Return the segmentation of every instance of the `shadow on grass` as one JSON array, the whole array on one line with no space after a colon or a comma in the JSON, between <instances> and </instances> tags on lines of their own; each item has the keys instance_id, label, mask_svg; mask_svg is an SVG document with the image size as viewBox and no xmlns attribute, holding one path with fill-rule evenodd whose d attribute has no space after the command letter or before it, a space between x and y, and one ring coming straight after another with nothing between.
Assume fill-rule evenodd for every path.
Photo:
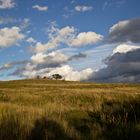
<instances>
[{"instance_id":1,"label":"shadow on grass","mask_svg":"<svg viewBox=\"0 0 140 140\"><path fill-rule=\"evenodd\" d=\"M34 126L31 131L26 131L26 129L29 129L28 126L24 126L24 127L21 126L21 122L17 119L13 118L15 119L4 120L3 122L0 122L0 140L75 140L66 134L64 128L55 121L53 120L49 120L44 117L38 120L36 120Z\"/></svg>"},{"instance_id":2,"label":"shadow on grass","mask_svg":"<svg viewBox=\"0 0 140 140\"><path fill-rule=\"evenodd\" d=\"M79 139L82 140L93 140L93 132L94 134L92 127L92 123L88 116L87 112L83 111L80 111L75 110L71 111L65 113L66 120L67 120L70 127L74 129L75 132L79 134Z\"/></svg>"},{"instance_id":3,"label":"shadow on grass","mask_svg":"<svg viewBox=\"0 0 140 140\"><path fill-rule=\"evenodd\" d=\"M33 128L29 127L29 126L28 122L24 122L26 121L19 118L21 117L16 114L10 112L6 113L4 112L2 116L1 115L0 126L0 140L100 140L136 140L140 140L140 100L134 100L132 101L126 102L120 103L122 102L107 101L103 103L102 108L100 111L96 112L76 111L72 112L67 112L64 116L66 115L66 121L67 119L69 125L69 129L71 129L71 127L74 132L74 135L69 133L73 133L71 130L66 132L66 131L62 125L60 125L57 121L48 119L45 117L43 117L35 121L33 125ZM77 135L78 133L78 137L74 137Z\"/></svg>"},{"instance_id":4,"label":"shadow on grass","mask_svg":"<svg viewBox=\"0 0 140 140\"><path fill-rule=\"evenodd\" d=\"M102 104L102 108L100 111L96 112L91 112L79 111L71 111L66 113L66 118L70 127L74 128L75 132L79 132L80 140L126 140L140 140L140 100L133 100L131 101L125 102L121 102L107 101Z\"/></svg>"},{"instance_id":5,"label":"shadow on grass","mask_svg":"<svg viewBox=\"0 0 140 140\"><path fill-rule=\"evenodd\" d=\"M102 130L100 137L105 140L133 140L140 140L140 102L139 100L137 101L133 101L121 103L117 102L106 102L103 104L101 112L88 112L90 119L91 120L93 124L97 124Z\"/></svg>"},{"instance_id":6,"label":"shadow on grass","mask_svg":"<svg viewBox=\"0 0 140 140\"><path fill-rule=\"evenodd\" d=\"M36 119L35 125L31 132L30 138L28 139L33 140L73 140L73 139L66 135L64 128L57 123L57 122L53 120L49 120L44 117L44 118L37 120Z\"/></svg>"}]
</instances>

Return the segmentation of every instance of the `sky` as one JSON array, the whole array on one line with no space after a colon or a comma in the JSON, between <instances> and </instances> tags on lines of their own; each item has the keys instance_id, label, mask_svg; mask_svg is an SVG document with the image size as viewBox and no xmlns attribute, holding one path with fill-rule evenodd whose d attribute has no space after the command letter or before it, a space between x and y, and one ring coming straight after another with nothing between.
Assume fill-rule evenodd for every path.
<instances>
[{"instance_id":1,"label":"sky","mask_svg":"<svg viewBox=\"0 0 140 140\"><path fill-rule=\"evenodd\" d=\"M140 1L138 0L0 0L0 80L10 80L28 78L34 78L38 76L43 77L50 77L54 74L61 74L65 80L76 81L114 82L140 82L140 7L139 9Z\"/></svg>"}]
</instances>

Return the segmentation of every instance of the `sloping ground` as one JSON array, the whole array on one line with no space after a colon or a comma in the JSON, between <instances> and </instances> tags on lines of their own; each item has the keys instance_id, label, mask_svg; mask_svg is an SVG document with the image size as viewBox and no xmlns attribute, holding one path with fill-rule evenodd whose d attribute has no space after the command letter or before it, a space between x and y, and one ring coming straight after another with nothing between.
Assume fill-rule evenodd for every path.
<instances>
[{"instance_id":1,"label":"sloping ground","mask_svg":"<svg viewBox=\"0 0 140 140\"><path fill-rule=\"evenodd\" d=\"M20 81L0 82L0 140L119 140L140 140L140 84L101 84L91 83L69 82L63 81L41 80L18 80Z\"/></svg>"}]
</instances>

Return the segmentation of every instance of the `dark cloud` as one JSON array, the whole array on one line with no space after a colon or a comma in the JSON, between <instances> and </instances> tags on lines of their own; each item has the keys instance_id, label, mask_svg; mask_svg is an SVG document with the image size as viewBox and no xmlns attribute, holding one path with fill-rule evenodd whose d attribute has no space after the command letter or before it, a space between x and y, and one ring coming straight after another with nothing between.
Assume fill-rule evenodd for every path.
<instances>
[{"instance_id":1,"label":"dark cloud","mask_svg":"<svg viewBox=\"0 0 140 140\"><path fill-rule=\"evenodd\" d=\"M5 64L0 67L0 71L7 70L11 69L12 67L12 65L10 64Z\"/></svg>"},{"instance_id":2,"label":"dark cloud","mask_svg":"<svg viewBox=\"0 0 140 140\"><path fill-rule=\"evenodd\" d=\"M69 57L64 57L64 55L61 59L61 54L58 59L57 56L55 60L54 57L55 56L48 56L45 58L43 63L38 63L36 66L35 70L38 70L46 68L52 68L59 67L65 64L70 61L75 60L79 60L79 59L87 57L87 55L83 53L80 53L73 55Z\"/></svg>"},{"instance_id":3,"label":"dark cloud","mask_svg":"<svg viewBox=\"0 0 140 140\"><path fill-rule=\"evenodd\" d=\"M105 62L107 66L105 68L101 69L93 74L92 78L91 79L92 81L105 82L140 82L140 49L136 49L138 50L133 50L129 52L125 53L117 53L107 58L106 58Z\"/></svg>"},{"instance_id":4,"label":"dark cloud","mask_svg":"<svg viewBox=\"0 0 140 140\"><path fill-rule=\"evenodd\" d=\"M8 74L8 76L16 76L23 77L22 74L22 73L25 69L25 67L17 67L15 71L11 73Z\"/></svg>"},{"instance_id":5,"label":"dark cloud","mask_svg":"<svg viewBox=\"0 0 140 140\"><path fill-rule=\"evenodd\" d=\"M63 64L66 64L67 61L59 62L49 62L47 60L45 64L45 62L41 64L37 64L34 70L37 70L35 71L47 68L52 68L59 67Z\"/></svg>"},{"instance_id":6,"label":"dark cloud","mask_svg":"<svg viewBox=\"0 0 140 140\"><path fill-rule=\"evenodd\" d=\"M37 73L37 74L41 71L43 71L45 73L50 72L51 69L57 68L67 64L67 62L74 60L78 60L82 58L85 58L87 55L83 53L81 53L75 54L71 56L67 56L60 52L53 52L47 55L45 54L39 55L34 55L31 59L30 61L25 61L25 65L18 67L17 67L15 71L9 74L11 76L15 76L24 77L24 72L32 72L30 71ZM22 62L13 62L14 63L9 63L11 67L15 66L18 63L20 64Z\"/></svg>"},{"instance_id":7,"label":"dark cloud","mask_svg":"<svg viewBox=\"0 0 140 140\"><path fill-rule=\"evenodd\" d=\"M107 40L108 43L118 43L127 42L129 41L135 43L140 43L140 17L138 18L137 18L129 20L121 21L116 24L110 28L109 35L108 39Z\"/></svg>"},{"instance_id":8,"label":"dark cloud","mask_svg":"<svg viewBox=\"0 0 140 140\"><path fill-rule=\"evenodd\" d=\"M24 65L28 63L29 62L25 60L23 61L16 61L10 62L1 66L0 69L0 71L7 70L11 69L18 65Z\"/></svg>"},{"instance_id":9,"label":"dark cloud","mask_svg":"<svg viewBox=\"0 0 140 140\"><path fill-rule=\"evenodd\" d=\"M79 54L72 55L69 59L69 61L73 60L77 59L75 60L87 57L87 54L83 53L77 53Z\"/></svg>"},{"instance_id":10,"label":"dark cloud","mask_svg":"<svg viewBox=\"0 0 140 140\"><path fill-rule=\"evenodd\" d=\"M21 65L26 64L30 61L24 60L22 61L16 61L10 63L13 65Z\"/></svg>"}]
</instances>

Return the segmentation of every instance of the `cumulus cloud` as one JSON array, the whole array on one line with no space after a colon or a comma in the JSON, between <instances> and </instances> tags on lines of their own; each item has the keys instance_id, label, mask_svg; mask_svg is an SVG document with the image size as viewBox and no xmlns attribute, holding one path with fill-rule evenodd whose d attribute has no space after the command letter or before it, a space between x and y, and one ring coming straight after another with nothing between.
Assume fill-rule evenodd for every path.
<instances>
[{"instance_id":1,"label":"cumulus cloud","mask_svg":"<svg viewBox=\"0 0 140 140\"><path fill-rule=\"evenodd\" d=\"M49 45L50 43L49 42L45 44L41 43L42 42L37 42L34 47L32 46L30 47L33 52L38 53L47 51L49 48L54 48L54 46Z\"/></svg>"},{"instance_id":2,"label":"cumulus cloud","mask_svg":"<svg viewBox=\"0 0 140 140\"><path fill-rule=\"evenodd\" d=\"M29 43L36 43L37 41L32 37L30 37L25 40Z\"/></svg>"},{"instance_id":3,"label":"cumulus cloud","mask_svg":"<svg viewBox=\"0 0 140 140\"><path fill-rule=\"evenodd\" d=\"M43 63L45 60L46 55L42 53L38 53L38 54L32 56L31 59L34 63Z\"/></svg>"},{"instance_id":4,"label":"cumulus cloud","mask_svg":"<svg viewBox=\"0 0 140 140\"><path fill-rule=\"evenodd\" d=\"M53 68L63 66L61 65L66 65L66 63L72 60L74 60L81 59L86 57L86 54L81 53L75 54L70 56L66 55L60 51L53 51L47 54L43 53L38 53L34 55L31 58L31 62L30 60L31 65L36 65L35 68L37 70L38 70L50 67L52 68L53 66Z\"/></svg>"},{"instance_id":5,"label":"cumulus cloud","mask_svg":"<svg viewBox=\"0 0 140 140\"><path fill-rule=\"evenodd\" d=\"M66 64L68 62L72 60L75 60L85 58L87 55L83 53L73 54L75 55L70 56L66 55L60 51L53 51L47 54L43 53L38 53L32 56L31 59L31 63L32 65L36 65L36 69L38 70L39 69L43 69L47 67L59 67Z\"/></svg>"},{"instance_id":6,"label":"cumulus cloud","mask_svg":"<svg viewBox=\"0 0 140 140\"><path fill-rule=\"evenodd\" d=\"M114 49L112 54L103 61L105 63L106 67L103 68L98 70L95 72L94 73L91 79L91 80L101 82L140 82L140 46L138 45L140 42L140 18L136 18L134 19L121 21L111 27L109 31L109 35L107 41L109 43L117 43L121 44L119 45Z\"/></svg>"},{"instance_id":7,"label":"cumulus cloud","mask_svg":"<svg viewBox=\"0 0 140 140\"><path fill-rule=\"evenodd\" d=\"M53 51L47 54L43 53L39 53L35 54L31 57L30 61L27 61L24 66L17 67L15 71L9 75L16 76L27 78L33 78L37 76L38 75L42 77L47 76L45 77L50 77L54 74L58 74L62 75L65 80L79 81L80 80L86 80L89 78L93 71L89 68L81 71L77 71L72 68L71 66L67 65L67 62L72 61L70 60L78 59L86 57L85 54L83 54L81 53L70 56L68 56L59 51ZM12 65L9 62L10 66Z\"/></svg>"},{"instance_id":8,"label":"cumulus cloud","mask_svg":"<svg viewBox=\"0 0 140 140\"><path fill-rule=\"evenodd\" d=\"M35 64L41 64L42 63L48 65L46 67L49 65L51 65L52 68L52 65L57 66L64 63L68 61L68 56L65 55L59 51L57 51L53 52L55 51L52 52L48 54L38 53L34 55L31 57L31 61Z\"/></svg>"},{"instance_id":9,"label":"cumulus cloud","mask_svg":"<svg viewBox=\"0 0 140 140\"><path fill-rule=\"evenodd\" d=\"M93 72L93 70L89 68L81 71L76 71L71 67L69 65L65 65L58 67L50 67L42 69L36 70L34 69L34 65L31 65L29 62L24 69L21 69L21 67L15 71L15 72L11 74L14 75L20 74L19 75L19 76L29 78L33 78L37 76L38 75L42 77L47 76L45 77L50 77L54 74L58 74L62 75L65 80L70 81L85 81L90 78ZM22 74L21 72L22 70Z\"/></svg>"},{"instance_id":10,"label":"cumulus cloud","mask_svg":"<svg viewBox=\"0 0 140 140\"><path fill-rule=\"evenodd\" d=\"M49 72L47 74L48 78L49 77L54 74L56 74L56 73L61 75L63 76L65 80L70 81L84 81L88 79L90 79L88 78L92 75L93 71L93 70L89 68L81 71L77 71L73 70L73 68L68 65L64 65L64 66L53 69Z\"/></svg>"},{"instance_id":11,"label":"cumulus cloud","mask_svg":"<svg viewBox=\"0 0 140 140\"><path fill-rule=\"evenodd\" d=\"M14 7L15 5L15 4L14 0L0 0L0 9L9 9Z\"/></svg>"},{"instance_id":12,"label":"cumulus cloud","mask_svg":"<svg viewBox=\"0 0 140 140\"><path fill-rule=\"evenodd\" d=\"M54 51L52 52L47 54L43 53L39 53L35 54L32 56L31 57L30 61L28 61L24 67L20 67L15 70L17 71L14 71L12 75L15 75L23 77L30 77L30 75L27 76L28 73L32 73L32 71L33 71L35 75L34 76L34 77L38 75L36 74L39 74L39 72L42 72L41 74L43 74L43 71L46 73L46 71L44 71L44 69L48 69L47 70L54 68L53 69L57 67L61 67L60 66L65 64L69 61L69 57L59 51Z\"/></svg>"},{"instance_id":13,"label":"cumulus cloud","mask_svg":"<svg viewBox=\"0 0 140 140\"><path fill-rule=\"evenodd\" d=\"M47 44L48 48L51 48L49 47L53 48L57 47L63 43L67 45L68 45L73 38L74 38L76 31L77 30L73 27L67 26L60 29L55 26L52 26L49 30L48 28L48 32L49 42Z\"/></svg>"},{"instance_id":14,"label":"cumulus cloud","mask_svg":"<svg viewBox=\"0 0 140 140\"><path fill-rule=\"evenodd\" d=\"M25 36L21 33L21 29L19 27L13 26L15 27L7 28L8 27L2 28L0 30L0 48L9 47L13 45L18 45L19 41L21 41Z\"/></svg>"},{"instance_id":15,"label":"cumulus cloud","mask_svg":"<svg viewBox=\"0 0 140 140\"><path fill-rule=\"evenodd\" d=\"M52 28L50 33L49 34L50 39L54 42L56 42L53 44L57 44L62 42L63 43L64 43L69 46L84 46L94 44L102 40L103 38L103 36L94 32L90 31L91 32L85 32L77 33L77 29L76 29L72 26L73 27L67 26L60 29L55 27Z\"/></svg>"},{"instance_id":16,"label":"cumulus cloud","mask_svg":"<svg viewBox=\"0 0 140 140\"><path fill-rule=\"evenodd\" d=\"M125 53L138 49L140 49L140 46L136 45L122 44L118 46L113 50L113 54L118 53Z\"/></svg>"},{"instance_id":17,"label":"cumulus cloud","mask_svg":"<svg viewBox=\"0 0 140 140\"><path fill-rule=\"evenodd\" d=\"M97 34L94 32L81 32L83 33L79 33L71 42L71 45L74 46L80 46L91 45L96 43L102 40L103 38L103 36L99 34Z\"/></svg>"},{"instance_id":18,"label":"cumulus cloud","mask_svg":"<svg viewBox=\"0 0 140 140\"><path fill-rule=\"evenodd\" d=\"M85 32L77 33L77 29L76 29L72 26L67 26L60 29L55 25L53 25L47 30L48 38L49 39L47 43L45 43L37 42L34 48L34 50L36 53L41 52L47 51L49 49L53 49L61 45L62 44L64 44L71 47L78 47L83 46L92 45L102 40L103 38L103 36L94 32L90 31L91 32Z\"/></svg>"},{"instance_id":19,"label":"cumulus cloud","mask_svg":"<svg viewBox=\"0 0 140 140\"><path fill-rule=\"evenodd\" d=\"M109 35L108 42L111 43L120 43L125 42L140 43L140 18L136 18L134 19L121 21L111 27L109 31Z\"/></svg>"},{"instance_id":20,"label":"cumulus cloud","mask_svg":"<svg viewBox=\"0 0 140 140\"><path fill-rule=\"evenodd\" d=\"M78 4L75 8L75 11L80 12L84 12L93 10L93 7L91 6L79 5Z\"/></svg>"},{"instance_id":21,"label":"cumulus cloud","mask_svg":"<svg viewBox=\"0 0 140 140\"><path fill-rule=\"evenodd\" d=\"M140 82L140 46L128 45L126 43L127 49L128 47L127 51L122 50L122 48L124 45L123 46L119 45L114 51L113 54L105 59L104 62L106 65L106 67L95 72L94 73L91 79L91 80L101 82Z\"/></svg>"},{"instance_id":22,"label":"cumulus cloud","mask_svg":"<svg viewBox=\"0 0 140 140\"><path fill-rule=\"evenodd\" d=\"M36 9L39 11L48 11L48 6L43 6L35 5L31 8Z\"/></svg>"}]
</instances>

